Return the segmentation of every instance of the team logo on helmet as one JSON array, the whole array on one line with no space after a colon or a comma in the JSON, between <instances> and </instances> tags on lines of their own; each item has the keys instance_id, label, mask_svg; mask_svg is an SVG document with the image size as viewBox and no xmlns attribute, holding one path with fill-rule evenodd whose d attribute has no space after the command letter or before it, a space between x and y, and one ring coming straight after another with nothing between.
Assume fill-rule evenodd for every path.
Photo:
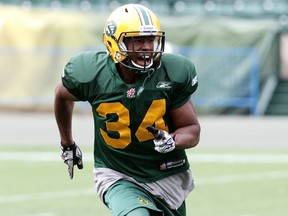
<instances>
[{"instance_id":1,"label":"team logo on helmet","mask_svg":"<svg viewBox=\"0 0 288 216\"><path fill-rule=\"evenodd\" d=\"M117 28L116 23L112 20L111 20L107 23L106 27L105 32L107 36L111 37L116 32Z\"/></svg>"}]
</instances>

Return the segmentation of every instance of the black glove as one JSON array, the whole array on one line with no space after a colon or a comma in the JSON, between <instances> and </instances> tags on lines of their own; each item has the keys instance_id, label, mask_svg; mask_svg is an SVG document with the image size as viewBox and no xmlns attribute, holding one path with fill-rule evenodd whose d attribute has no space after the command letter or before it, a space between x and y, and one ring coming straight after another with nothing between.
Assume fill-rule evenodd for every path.
<instances>
[{"instance_id":1,"label":"black glove","mask_svg":"<svg viewBox=\"0 0 288 216\"><path fill-rule=\"evenodd\" d=\"M79 147L74 143L73 145L69 146L65 146L61 144L60 148L61 150L61 157L64 161L64 163L68 165L68 172L71 179L73 179L74 173L74 165L77 165L78 169L83 169L82 154L82 153Z\"/></svg>"}]
</instances>

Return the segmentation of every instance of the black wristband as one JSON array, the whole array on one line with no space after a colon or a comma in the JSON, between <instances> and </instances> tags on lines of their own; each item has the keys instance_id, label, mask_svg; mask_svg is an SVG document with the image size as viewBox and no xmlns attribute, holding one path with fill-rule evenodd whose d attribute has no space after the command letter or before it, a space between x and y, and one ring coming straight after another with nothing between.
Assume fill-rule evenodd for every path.
<instances>
[{"instance_id":1,"label":"black wristband","mask_svg":"<svg viewBox=\"0 0 288 216\"><path fill-rule=\"evenodd\" d=\"M61 141L60 143L62 150L68 150L68 151L73 150L76 148L76 144L74 141L73 144L66 146L68 145L63 145Z\"/></svg>"}]
</instances>

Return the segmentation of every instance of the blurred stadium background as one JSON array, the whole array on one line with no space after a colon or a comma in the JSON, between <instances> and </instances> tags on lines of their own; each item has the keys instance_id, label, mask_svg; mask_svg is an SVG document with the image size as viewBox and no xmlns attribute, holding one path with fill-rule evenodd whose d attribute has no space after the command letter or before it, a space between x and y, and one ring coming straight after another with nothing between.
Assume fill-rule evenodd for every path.
<instances>
[{"instance_id":1,"label":"blurred stadium background","mask_svg":"<svg viewBox=\"0 0 288 216\"><path fill-rule=\"evenodd\" d=\"M11 216L47 216L110 215L93 190L91 173L92 161L93 120L89 114L89 106L84 103L77 103L73 124L74 137L83 150L85 169L78 171L73 182L68 179L66 168L58 156L59 137L53 114L54 89L60 79L64 65L73 55L86 50L104 50L101 39L105 21L112 10L122 4L129 3L140 3L148 6L156 12L167 35L166 51L179 53L188 57L195 63L200 83L197 92L192 96L198 113L202 128L201 142L198 147L187 151L196 179L196 190L187 199L188 215L207 216L281 216L288 215L286 206L288 191L287 179L288 175L287 129L288 121L288 0L137 0L0 0L0 196L0 215Z\"/></svg>"},{"instance_id":2,"label":"blurred stadium background","mask_svg":"<svg viewBox=\"0 0 288 216\"><path fill-rule=\"evenodd\" d=\"M167 35L167 52L174 52L182 54L188 57L195 63L200 83L197 93L193 96L199 115L288 115L288 0L188 0L130 1L120 0L116 1L94 0L0 0L0 110L45 111L52 111L54 89L60 78L64 65L70 57L84 50L104 50L101 40L104 25L110 11L122 4L130 2L139 3L148 6L156 12ZM83 113L88 106L79 104L75 109Z\"/></svg>"}]
</instances>

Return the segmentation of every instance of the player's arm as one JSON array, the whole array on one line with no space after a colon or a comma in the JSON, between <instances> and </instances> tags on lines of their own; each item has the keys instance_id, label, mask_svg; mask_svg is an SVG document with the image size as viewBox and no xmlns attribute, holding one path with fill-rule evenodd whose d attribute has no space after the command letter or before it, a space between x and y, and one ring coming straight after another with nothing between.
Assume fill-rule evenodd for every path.
<instances>
[{"instance_id":1,"label":"player's arm","mask_svg":"<svg viewBox=\"0 0 288 216\"><path fill-rule=\"evenodd\" d=\"M74 143L72 135L72 118L74 103L74 101L77 101L77 98L70 93L69 92L62 84L59 84L56 88L55 92L54 107L54 112L59 131L60 135L61 143L64 145L70 145Z\"/></svg>"},{"instance_id":2,"label":"player's arm","mask_svg":"<svg viewBox=\"0 0 288 216\"><path fill-rule=\"evenodd\" d=\"M199 143L200 137L200 130L201 130L200 126L195 110L192 100L193 99L190 99L182 106L176 109L170 111L170 116L174 125L176 129L171 135L173 136L175 135L174 139L176 144L176 149L186 149L191 148L195 146Z\"/></svg>"},{"instance_id":3,"label":"player's arm","mask_svg":"<svg viewBox=\"0 0 288 216\"><path fill-rule=\"evenodd\" d=\"M64 162L64 163L68 165L68 172L71 179L73 178L74 174L74 165L77 165L78 168L81 169L83 168L82 153L79 147L75 143L72 136L72 118L74 103L77 99L76 97L69 93L69 91L61 84L59 84L55 91L54 110L55 116L59 131L60 135L61 143L60 147L61 151L61 156Z\"/></svg>"},{"instance_id":4,"label":"player's arm","mask_svg":"<svg viewBox=\"0 0 288 216\"><path fill-rule=\"evenodd\" d=\"M177 149L186 149L191 148L195 146L199 143L200 135L200 125L197 118L193 104L191 99L179 108L174 110L170 111L171 118L176 128L174 132L170 134L166 131L156 128L150 125L145 128L155 136L154 140L153 140L155 147L154 149L160 153L167 153L172 151L176 148Z\"/></svg>"}]
</instances>

